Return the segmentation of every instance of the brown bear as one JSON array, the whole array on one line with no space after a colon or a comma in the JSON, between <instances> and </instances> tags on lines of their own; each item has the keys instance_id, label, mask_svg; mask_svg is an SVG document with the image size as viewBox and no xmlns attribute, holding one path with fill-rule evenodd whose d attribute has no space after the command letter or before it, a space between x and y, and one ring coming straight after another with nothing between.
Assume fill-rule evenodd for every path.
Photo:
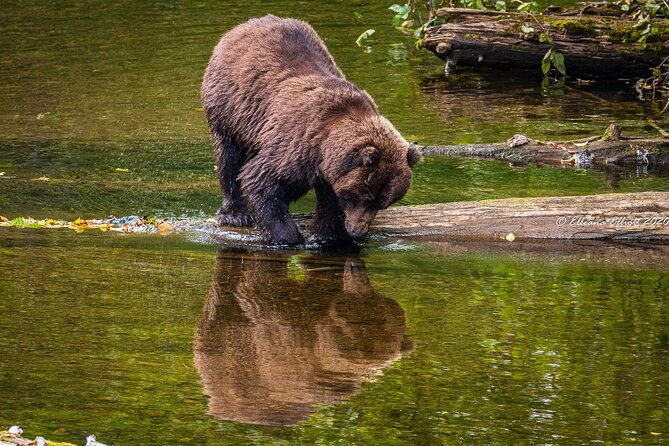
<instances>
[{"instance_id":1,"label":"brown bear","mask_svg":"<svg viewBox=\"0 0 669 446\"><path fill-rule=\"evenodd\" d=\"M203 78L201 95L216 151L217 169L225 199L215 218L219 225L249 225L254 221L261 228L265 241L281 244L298 244L304 241L290 215L288 205L315 188L317 203L311 230L317 237L327 240L345 240L364 236L377 212L405 196L412 179L412 168L420 159L420 153L400 135L388 120L379 115L374 101L368 94L347 81L313 28L301 21L268 15L239 25L224 35L214 50Z\"/></svg>"}]
</instances>

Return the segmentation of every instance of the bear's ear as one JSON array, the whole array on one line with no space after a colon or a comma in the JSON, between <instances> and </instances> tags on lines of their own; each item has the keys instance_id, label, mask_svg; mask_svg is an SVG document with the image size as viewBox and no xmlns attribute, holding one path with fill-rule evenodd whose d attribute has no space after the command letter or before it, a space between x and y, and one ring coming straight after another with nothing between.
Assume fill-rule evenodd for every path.
<instances>
[{"instance_id":1,"label":"bear's ear","mask_svg":"<svg viewBox=\"0 0 669 446\"><path fill-rule=\"evenodd\" d=\"M409 146L407 156L407 161L410 167L412 168L422 160L422 155L418 149L416 145L413 144Z\"/></svg>"},{"instance_id":2,"label":"bear's ear","mask_svg":"<svg viewBox=\"0 0 669 446\"><path fill-rule=\"evenodd\" d=\"M373 166L377 164L379 160L379 156L378 151L375 147L369 146L363 148L360 152L361 162L362 166L367 167Z\"/></svg>"}]
</instances>

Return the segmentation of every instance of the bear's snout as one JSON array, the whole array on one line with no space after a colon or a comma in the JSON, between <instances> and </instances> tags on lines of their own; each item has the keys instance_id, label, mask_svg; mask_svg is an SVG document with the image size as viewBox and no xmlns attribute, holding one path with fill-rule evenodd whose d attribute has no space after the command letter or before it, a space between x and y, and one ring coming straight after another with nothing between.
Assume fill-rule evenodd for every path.
<instances>
[{"instance_id":1,"label":"bear's snout","mask_svg":"<svg viewBox=\"0 0 669 446\"><path fill-rule=\"evenodd\" d=\"M377 211L373 210L363 209L358 208L356 209L345 210L345 228L349 235L354 238L359 238L363 236L367 233L372 222L376 215Z\"/></svg>"}]
</instances>

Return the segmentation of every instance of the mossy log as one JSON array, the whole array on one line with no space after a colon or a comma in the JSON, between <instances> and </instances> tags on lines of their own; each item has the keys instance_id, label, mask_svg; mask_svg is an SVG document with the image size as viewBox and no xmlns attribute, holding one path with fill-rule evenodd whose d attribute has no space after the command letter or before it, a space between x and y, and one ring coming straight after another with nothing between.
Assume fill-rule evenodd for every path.
<instances>
[{"instance_id":1,"label":"mossy log","mask_svg":"<svg viewBox=\"0 0 669 446\"><path fill-rule=\"evenodd\" d=\"M553 48L563 54L568 74L581 77L613 78L623 76L649 76L649 69L658 66L669 52L669 19L656 19L654 23L658 30L643 46L637 43L641 30L632 27L634 21L618 17L578 14L540 14L532 16L524 13L473 10L457 8L439 8L434 14L445 20L444 24L427 28L423 42L424 46L442 59L455 65L472 66L509 67L539 70L544 56L552 45L539 39L544 32L551 36Z\"/></svg>"},{"instance_id":2,"label":"mossy log","mask_svg":"<svg viewBox=\"0 0 669 446\"><path fill-rule=\"evenodd\" d=\"M607 194L586 196L486 200L482 201L396 207L379 212L372 226L372 230L395 234L420 235L446 235L452 237L472 239L591 239L669 241L669 192L643 192L639 193Z\"/></svg>"}]
</instances>

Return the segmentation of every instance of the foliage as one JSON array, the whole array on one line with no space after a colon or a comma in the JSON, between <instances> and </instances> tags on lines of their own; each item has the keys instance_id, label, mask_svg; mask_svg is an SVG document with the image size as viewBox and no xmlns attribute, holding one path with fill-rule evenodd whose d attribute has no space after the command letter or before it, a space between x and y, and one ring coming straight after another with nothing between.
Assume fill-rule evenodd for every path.
<instances>
[{"instance_id":1,"label":"foliage","mask_svg":"<svg viewBox=\"0 0 669 446\"><path fill-rule=\"evenodd\" d=\"M563 54L557 51L552 44L553 39L550 34L536 18L534 14L541 13L546 8L536 0L525 1L521 0L450 0L449 6L483 10L490 9L504 11L514 6L517 11L528 14L540 29L538 36L540 42L550 43L550 47L543 58L541 65L544 76L548 75L552 68L563 76L567 73ZM393 4L388 8L395 13L392 19L393 26L405 32L410 31L416 21L409 18L412 13L418 19L420 26L412 31L417 40L416 46L421 47L425 31L428 27L439 25L440 18L435 15L436 7L443 4L443 1L438 2L431 0L425 2L429 20L423 22L416 0L409 0L405 5ZM535 32L535 27L524 24L521 30L527 34Z\"/></svg>"},{"instance_id":2,"label":"foliage","mask_svg":"<svg viewBox=\"0 0 669 446\"><path fill-rule=\"evenodd\" d=\"M541 65L543 74L547 75L552 67L559 72L563 77L566 73L566 69L564 60L564 56L561 52L556 51L551 47L543 57Z\"/></svg>"},{"instance_id":3,"label":"foliage","mask_svg":"<svg viewBox=\"0 0 669 446\"><path fill-rule=\"evenodd\" d=\"M79 218L73 221L66 221L47 218L39 221L29 217L18 217L10 220L0 215L0 227L35 228L57 229L62 228L74 229L78 233L88 229L98 229L104 232L111 231L128 233L133 232L150 232L164 234L170 233L174 231L174 226L170 223L164 220L158 220L154 217L146 217L130 216L118 218L112 216L105 219L92 219L86 220Z\"/></svg>"},{"instance_id":4,"label":"foliage","mask_svg":"<svg viewBox=\"0 0 669 446\"><path fill-rule=\"evenodd\" d=\"M392 20L392 22L395 27L399 27L408 19L409 15L412 11L412 6L408 3L403 5L394 4L387 8L396 13Z\"/></svg>"},{"instance_id":5,"label":"foliage","mask_svg":"<svg viewBox=\"0 0 669 446\"><path fill-rule=\"evenodd\" d=\"M429 0L423 5L427 10L428 21L422 20L416 0L408 0L406 4L394 4L388 8L395 13L392 20L394 26L403 31L410 31L416 21L411 16L417 18L420 25L413 31L417 40L417 47L421 47L426 28L439 24L435 9L439 6L459 7L471 9L504 11L513 10L526 14L532 20L532 24L523 24L520 29L525 35L536 34L540 42L551 44L541 63L542 71L545 77L553 70L563 77L566 73L565 56L554 48L552 35L535 16L545 11L545 6L541 0L450 0L446 6L444 1ZM637 20L632 26L620 31L625 36L621 41L636 43L644 47L649 42L663 40L664 32L656 19L669 17L669 0L619 0L605 5L619 6L621 15ZM657 93L665 93L667 89L667 65L666 60L654 70L652 77L640 80L637 84L637 90L642 99L650 98L655 99Z\"/></svg>"},{"instance_id":6,"label":"foliage","mask_svg":"<svg viewBox=\"0 0 669 446\"><path fill-rule=\"evenodd\" d=\"M356 44L359 46L363 46L364 42L368 40L373 33L374 35L375 30L373 29L368 29L362 33L356 40Z\"/></svg>"},{"instance_id":7,"label":"foliage","mask_svg":"<svg viewBox=\"0 0 669 446\"><path fill-rule=\"evenodd\" d=\"M665 0L660 0L657 2L654 0L620 0L615 4L619 5L623 15L630 17L638 21L632 27L640 33L637 42L643 44L650 38L659 34L660 30L654 20L661 17L669 17L669 3Z\"/></svg>"},{"instance_id":8,"label":"foliage","mask_svg":"<svg viewBox=\"0 0 669 446\"><path fill-rule=\"evenodd\" d=\"M635 86L639 99L652 101L659 100L661 96L665 102L665 104L660 113L664 113L669 107L669 56L663 60L661 64L651 70L652 73L651 77L639 79Z\"/></svg>"}]
</instances>

